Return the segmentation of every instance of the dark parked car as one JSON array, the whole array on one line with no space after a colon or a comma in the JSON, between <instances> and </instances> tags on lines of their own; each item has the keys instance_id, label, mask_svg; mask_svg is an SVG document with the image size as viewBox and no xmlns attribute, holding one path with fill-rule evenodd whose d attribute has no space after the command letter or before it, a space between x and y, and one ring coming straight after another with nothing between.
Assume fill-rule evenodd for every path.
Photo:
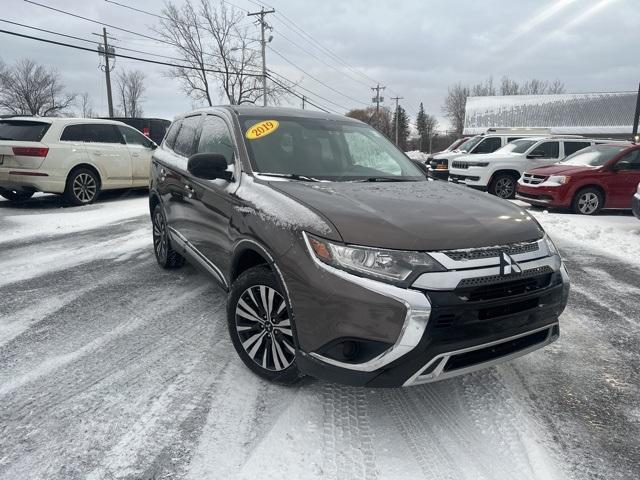
<instances>
[{"instance_id":1,"label":"dark parked car","mask_svg":"<svg viewBox=\"0 0 640 480\"><path fill-rule=\"evenodd\" d=\"M566 158L562 162L549 166L537 168L524 173L518 184L516 198L534 205L563 208L571 208L575 213L589 215L596 214L602 209L630 209L638 183L640 183L640 145L626 144L602 144L583 149Z\"/></svg>"},{"instance_id":2,"label":"dark parked car","mask_svg":"<svg viewBox=\"0 0 640 480\"><path fill-rule=\"evenodd\" d=\"M161 143L171 123L169 120L156 118L124 117L108 117L112 120L120 121L138 130L157 144Z\"/></svg>"},{"instance_id":3,"label":"dark parked car","mask_svg":"<svg viewBox=\"0 0 640 480\"><path fill-rule=\"evenodd\" d=\"M633 198L632 203L632 210L635 216L639 219L640 219L640 182L637 187L637 190Z\"/></svg>"},{"instance_id":4,"label":"dark parked car","mask_svg":"<svg viewBox=\"0 0 640 480\"><path fill-rule=\"evenodd\" d=\"M287 384L305 374L354 385L383 386L411 385L446 378L528 353L555 340L559 334L558 318L566 304L569 288L567 273L556 249L535 219L511 203L455 185L426 179L405 155L369 125L345 117L292 109L235 106L210 108L182 116L174 122L152 160L150 199L155 255L164 268L180 267L186 258L210 274L228 292L227 319L231 340L243 362L260 376Z\"/></svg>"}]
</instances>

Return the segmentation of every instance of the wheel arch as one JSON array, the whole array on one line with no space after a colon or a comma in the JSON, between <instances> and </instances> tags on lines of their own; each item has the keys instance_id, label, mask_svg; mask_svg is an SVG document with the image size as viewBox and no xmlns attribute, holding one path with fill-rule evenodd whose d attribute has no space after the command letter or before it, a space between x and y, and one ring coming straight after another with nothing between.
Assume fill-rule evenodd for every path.
<instances>
[{"instance_id":1,"label":"wheel arch","mask_svg":"<svg viewBox=\"0 0 640 480\"><path fill-rule=\"evenodd\" d=\"M516 178L516 180L520 178L522 175L519 171L512 167L500 167L493 172L489 180L488 184L492 183L496 176L503 174L508 174Z\"/></svg>"},{"instance_id":2,"label":"wheel arch","mask_svg":"<svg viewBox=\"0 0 640 480\"><path fill-rule=\"evenodd\" d=\"M580 192L586 189L591 188L595 189L595 190L599 191L602 196L603 200L603 207L607 206L606 205L607 199L607 195L605 189L600 185L596 183L585 183L585 184L578 186L573 192L571 196L571 202L573 203Z\"/></svg>"},{"instance_id":3,"label":"wheel arch","mask_svg":"<svg viewBox=\"0 0 640 480\"><path fill-rule=\"evenodd\" d=\"M153 213L156 206L162 203L159 195L154 191L150 191L149 196L149 213L151 217L153 217Z\"/></svg>"},{"instance_id":4,"label":"wheel arch","mask_svg":"<svg viewBox=\"0 0 640 480\"><path fill-rule=\"evenodd\" d=\"M89 163L78 163L71 168L67 174L66 178L65 183L68 182L70 176L77 170L81 168L85 168L90 170L94 172L97 176L99 183L99 188L102 188L103 182L102 176L99 170L96 166Z\"/></svg>"}]
</instances>

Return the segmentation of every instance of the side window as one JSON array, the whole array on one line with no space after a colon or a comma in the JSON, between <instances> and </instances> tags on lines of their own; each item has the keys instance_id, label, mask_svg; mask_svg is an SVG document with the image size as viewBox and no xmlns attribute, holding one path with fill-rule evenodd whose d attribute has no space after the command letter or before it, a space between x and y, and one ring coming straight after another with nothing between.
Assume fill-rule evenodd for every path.
<instances>
[{"instance_id":1,"label":"side window","mask_svg":"<svg viewBox=\"0 0 640 480\"><path fill-rule=\"evenodd\" d=\"M122 144L124 140L115 125L105 124L85 124L84 127L86 135L86 142L99 143Z\"/></svg>"},{"instance_id":2,"label":"side window","mask_svg":"<svg viewBox=\"0 0 640 480\"><path fill-rule=\"evenodd\" d=\"M179 132L174 145L173 150L180 155L187 157L191 156L195 150L195 146L196 136L201 117L201 114L183 119Z\"/></svg>"},{"instance_id":3,"label":"side window","mask_svg":"<svg viewBox=\"0 0 640 480\"><path fill-rule=\"evenodd\" d=\"M618 170L624 170L626 171L631 170L636 171L640 171L640 150L634 150L623 157L617 162L616 166Z\"/></svg>"},{"instance_id":4,"label":"side window","mask_svg":"<svg viewBox=\"0 0 640 480\"><path fill-rule=\"evenodd\" d=\"M84 125L71 125L66 127L65 127L60 138L61 141L66 141L85 142L85 132Z\"/></svg>"},{"instance_id":5,"label":"side window","mask_svg":"<svg viewBox=\"0 0 640 480\"><path fill-rule=\"evenodd\" d=\"M146 137L136 130L130 127L119 126L117 127L128 145L136 145L146 147L150 147L150 142Z\"/></svg>"},{"instance_id":6,"label":"side window","mask_svg":"<svg viewBox=\"0 0 640 480\"><path fill-rule=\"evenodd\" d=\"M491 153L495 151L502 146L500 137L487 137L479 143L476 147L471 153L476 154Z\"/></svg>"},{"instance_id":7,"label":"side window","mask_svg":"<svg viewBox=\"0 0 640 480\"><path fill-rule=\"evenodd\" d=\"M559 142L544 142L536 147L530 154L531 155L540 158L559 158Z\"/></svg>"},{"instance_id":8,"label":"side window","mask_svg":"<svg viewBox=\"0 0 640 480\"><path fill-rule=\"evenodd\" d=\"M197 153L213 153L223 155L226 159L228 165L233 165L234 161L234 154L235 148L231 133L227 125L222 118L211 115L207 115L204 119L198 144Z\"/></svg>"},{"instance_id":9,"label":"side window","mask_svg":"<svg viewBox=\"0 0 640 480\"><path fill-rule=\"evenodd\" d=\"M175 121L170 127L165 137L164 141L167 146L171 149L173 149L181 125L181 121Z\"/></svg>"},{"instance_id":10,"label":"side window","mask_svg":"<svg viewBox=\"0 0 640 480\"><path fill-rule=\"evenodd\" d=\"M573 142L565 141L564 144L565 156L568 156L578 151L588 147L590 146L590 142Z\"/></svg>"}]
</instances>

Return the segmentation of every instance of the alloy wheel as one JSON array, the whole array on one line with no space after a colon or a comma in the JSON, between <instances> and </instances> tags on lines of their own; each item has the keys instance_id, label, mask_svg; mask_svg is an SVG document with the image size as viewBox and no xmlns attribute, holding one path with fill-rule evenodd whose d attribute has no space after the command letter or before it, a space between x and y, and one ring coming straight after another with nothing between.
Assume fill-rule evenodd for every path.
<instances>
[{"instance_id":1,"label":"alloy wheel","mask_svg":"<svg viewBox=\"0 0 640 480\"><path fill-rule=\"evenodd\" d=\"M497 196L501 198L510 198L514 193L515 189L514 180L508 177L502 177L497 180L495 187L495 191Z\"/></svg>"},{"instance_id":2,"label":"alloy wheel","mask_svg":"<svg viewBox=\"0 0 640 480\"><path fill-rule=\"evenodd\" d=\"M72 188L74 196L82 203L89 203L95 198L97 191L97 184L95 179L88 173L79 173L73 180Z\"/></svg>"},{"instance_id":3,"label":"alloy wheel","mask_svg":"<svg viewBox=\"0 0 640 480\"><path fill-rule=\"evenodd\" d=\"M578 200L578 208L581 213L587 215L592 214L598 209L599 205L599 198L595 193L591 192L586 192L580 196Z\"/></svg>"},{"instance_id":4,"label":"alloy wheel","mask_svg":"<svg viewBox=\"0 0 640 480\"><path fill-rule=\"evenodd\" d=\"M163 215L158 208L154 216L153 225L153 234L154 250L158 259L162 261L166 258L167 252L167 239L166 226Z\"/></svg>"},{"instance_id":5,"label":"alloy wheel","mask_svg":"<svg viewBox=\"0 0 640 480\"><path fill-rule=\"evenodd\" d=\"M286 369L295 360L295 350L291 322L285 300L279 292L267 285L255 285L246 289L239 298L235 313L235 324L238 335L243 348L250 358L259 366L270 371L280 371Z\"/></svg>"}]
</instances>

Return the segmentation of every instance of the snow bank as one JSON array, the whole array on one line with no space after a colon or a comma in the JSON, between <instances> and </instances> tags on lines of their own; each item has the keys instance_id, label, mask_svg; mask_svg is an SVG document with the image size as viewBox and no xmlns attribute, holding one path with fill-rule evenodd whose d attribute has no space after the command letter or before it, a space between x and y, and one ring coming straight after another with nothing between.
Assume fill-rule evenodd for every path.
<instances>
[{"instance_id":1,"label":"snow bank","mask_svg":"<svg viewBox=\"0 0 640 480\"><path fill-rule=\"evenodd\" d=\"M640 265L640 220L630 215L599 215L594 217L577 215L565 213L550 213L546 211L536 211L530 211L542 225L552 238L560 243L574 245L578 247L586 247L604 255L616 257L627 262L632 262Z\"/></svg>"},{"instance_id":2,"label":"snow bank","mask_svg":"<svg viewBox=\"0 0 640 480\"><path fill-rule=\"evenodd\" d=\"M426 161L429 155L426 153L416 150L412 151L405 152L405 153L408 157L414 160Z\"/></svg>"}]
</instances>

